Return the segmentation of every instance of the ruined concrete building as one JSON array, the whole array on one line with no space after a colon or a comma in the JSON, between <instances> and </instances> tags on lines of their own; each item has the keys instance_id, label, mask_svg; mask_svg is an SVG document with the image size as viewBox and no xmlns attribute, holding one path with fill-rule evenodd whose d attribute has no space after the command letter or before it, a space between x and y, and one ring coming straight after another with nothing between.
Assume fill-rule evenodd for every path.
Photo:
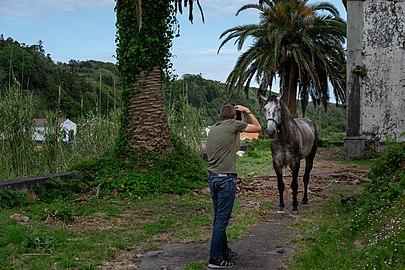
<instances>
[{"instance_id":1,"label":"ruined concrete building","mask_svg":"<svg viewBox=\"0 0 405 270\"><path fill-rule=\"evenodd\" d=\"M401 136L405 131L405 0L349 0L347 4L347 122L345 145L346 158L361 157L380 150L388 138L398 141L405 141L405 136Z\"/></svg>"}]
</instances>

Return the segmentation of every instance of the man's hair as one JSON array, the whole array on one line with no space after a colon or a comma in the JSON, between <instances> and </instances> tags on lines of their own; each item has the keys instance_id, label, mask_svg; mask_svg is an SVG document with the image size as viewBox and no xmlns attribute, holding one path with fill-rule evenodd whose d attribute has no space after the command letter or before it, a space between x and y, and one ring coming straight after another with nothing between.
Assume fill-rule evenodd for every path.
<instances>
[{"instance_id":1,"label":"man's hair","mask_svg":"<svg viewBox=\"0 0 405 270\"><path fill-rule=\"evenodd\" d=\"M236 110L234 106L233 105L228 103L222 106L220 112L220 120L234 119L236 114Z\"/></svg>"}]
</instances>

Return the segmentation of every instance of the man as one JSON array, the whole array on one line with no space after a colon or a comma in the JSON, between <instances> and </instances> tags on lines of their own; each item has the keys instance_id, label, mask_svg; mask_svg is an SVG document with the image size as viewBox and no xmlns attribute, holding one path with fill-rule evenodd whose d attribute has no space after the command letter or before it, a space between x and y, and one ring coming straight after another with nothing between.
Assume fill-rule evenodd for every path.
<instances>
[{"instance_id":1,"label":"man","mask_svg":"<svg viewBox=\"0 0 405 270\"><path fill-rule=\"evenodd\" d=\"M214 210L214 216L213 229L210 250L209 268L222 269L233 268L236 264L233 260L237 258L238 254L229 248L226 235L226 230L231 215L236 193L236 163L237 141L239 132L260 132L261 126L256 118L248 108L241 105L234 106L230 104L225 104L221 109L219 122L211 126L206 143L206 148L208 160L208 183ZM236 119L237 111L246 114L249 120L249 124Z\"/></svg>"}]
</instances>

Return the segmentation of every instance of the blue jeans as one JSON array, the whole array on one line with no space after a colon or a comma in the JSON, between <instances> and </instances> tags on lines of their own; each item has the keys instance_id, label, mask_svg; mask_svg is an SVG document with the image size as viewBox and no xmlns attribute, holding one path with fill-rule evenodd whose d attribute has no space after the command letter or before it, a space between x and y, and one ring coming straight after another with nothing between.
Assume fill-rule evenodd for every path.
<instances>
[{"instance_id":1,"label":"blue jeans","mask_svg":"<svg viewBox=\"0 0 405 270\"><path fill-rule=\"evenodd\" d=\"M210 258L215 260L219 259L228 252L229 247L227 241L226 230L232 211L236 194L236 174L229 174L224 176L208 172L208 183L214 210L214 214L213 229L210 250Z\"/></svg>"}]
</instances>

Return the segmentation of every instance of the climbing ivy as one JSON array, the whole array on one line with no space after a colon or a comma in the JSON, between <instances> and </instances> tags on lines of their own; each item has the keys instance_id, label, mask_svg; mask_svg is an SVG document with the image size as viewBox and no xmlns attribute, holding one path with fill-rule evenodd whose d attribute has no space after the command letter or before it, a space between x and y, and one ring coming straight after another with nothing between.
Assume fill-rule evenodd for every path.
<instances>
[{"instance_id":1,"label":"climbing ivy","mask_svg":"<svg viewBox=\"0 0 405 270\"><path fill-rule=\"evenodd\" d=\"M136 4L130 0L118 0L115 8L117 19L116 25L117 29L117 38L116 36L118 68L121 73L123 109L120 130L117 143L117 151L122 154L127 152L127 140L125 132L125 128L128 122L128 102L130 102L130 94L134 95L138 88L134 86L135 82L142 86L143 82L139 79L142 74L150 72L155 67L159 67L162 71L162 77L169 77L171 66L170 62L172 41L175 35L178 35L178 24L175 10L170 0L148 0L142 1L142 27L140 28L138 24Z\"/></svg>"},{"instance_id":2,"label":"climbing ivy","mask_svg":"<svg viewBox=\"0 0 405 270\"><path fill-rule=\"evenodd\" d=\"M116 25L117 29L117 35L116 39L117 47L117 55L118 65L124 86L124 91L133 90L132 84L142 72L147 72L156 66L160 66L162 70L167 71L169 66L169 60L171 55L170 50L172 44L172 40L178 28L178 23L175 16L175 12L170 0L164 0L142 1L142 28L138 28L137 11L133 2L128 0L119 0L116 5L117 21Z\"/></svg>"}]
</instances>

